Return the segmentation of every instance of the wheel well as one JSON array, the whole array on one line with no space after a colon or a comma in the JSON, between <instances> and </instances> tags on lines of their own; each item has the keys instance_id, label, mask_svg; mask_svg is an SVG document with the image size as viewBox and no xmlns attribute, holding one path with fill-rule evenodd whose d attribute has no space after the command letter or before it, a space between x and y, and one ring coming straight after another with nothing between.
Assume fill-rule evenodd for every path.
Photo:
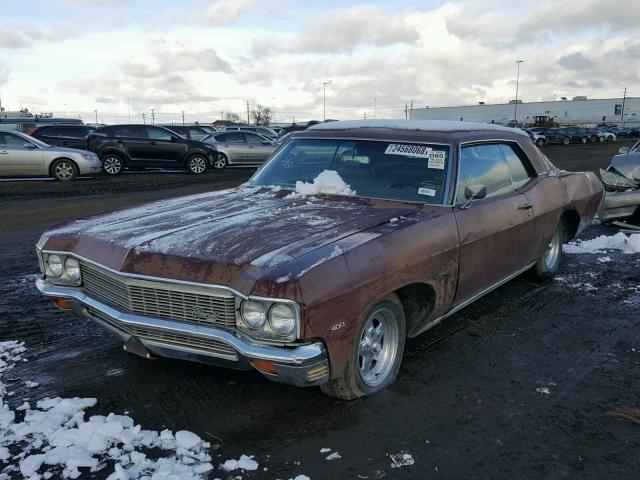
<instances>
[{"instance_id":1,"label":"wheel well","mask_svg":"<svg viewBox=\"0 0 640 480\"><path fill-rule=\"evenodd\" d=\"M571 210L566 210L563 214L560 220L564 227L564 238L562 239L563 243L569 242L571 240L575 237L579 227L580 223L580 218L579 214L575 211Z\"/></svg>"},{"instance_id":2,"label":"wheel well","mask_svg":"<svg viewBox=\"0 0 640 480\"><path fill-rule=\"evenodd\" d=\"M49 175L53 176L53 167L55 163L61 160L66 160L73 164L75 168L79 171L77 164L75 161L67 157L61 157L53 160L50 165L49 170Z\"/></svg>"},{"instance_id":3,"label":"wheel well","mask_svg":"<svg viewBox=\"0 0 640 480\"><path fill-rule=\"evenodd\" d=\"M407 336L412 336L426 321L433 310L435 302L435 291L431 285L423 283L415 283L404 286L394 292L400 298L405 316Z\"/></svg>"}]
</instances>

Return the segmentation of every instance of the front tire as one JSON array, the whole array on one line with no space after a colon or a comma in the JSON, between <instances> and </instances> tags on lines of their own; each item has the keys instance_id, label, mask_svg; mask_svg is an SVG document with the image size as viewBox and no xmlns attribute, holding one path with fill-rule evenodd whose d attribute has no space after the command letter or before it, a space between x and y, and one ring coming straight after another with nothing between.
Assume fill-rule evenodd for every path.
<instances>
[{"instance_id":1,"label":"front tire","mask_svg":"<svg viewBox=\"0 0 640 480\"><path fill-rule=\"evenodd\" d=\"M543 147L545 144L545 140L542 138L538 138L535 143L536 143L536 146L541 147Z\"/></svg>"},{"instance_id":2,"label":"front tire","mask_svg":"<svg viewBox=\"0 0 640 480\"><path fill-rule=\"evenodd\" d=\"M107 154L102 157L103 172L111 176L115 176L121 174L124 168L124 163L122 159L119 155L113 154Z\"/></svg>"},{"instance_id":3,"label":"front tire","mask_svg":"<svg viewBox=\"0 0 640 480\"><path fill-rule=\"evenodd\" d=\"M198 175L202 174L206 172L208 166L208 162L207 158L201 155L192 155L187 161L186 167L189 173L194 175Z\"/></svg>"},{"instance_id":4,"label":"front tire","mask_svg":"<svg viewBox=\"0 0 640 480\"><path fill-rule=\"evenodd\" d=\"M226 155L224 153L218 152L214 161L213 165L215 169L225 169L228 164L228 159Z\"/></svg>"},{"instance_id":5,"label":"front tire","mask_svg":"<svg viewBox=\"0 0 640 480\"><path fill-rule=\"evenodd\" d=\"M587 144L589 140L588 139L587 137L581 137L580 141L582 145L583 144Z\"/></svg>"},{"instance_id":6,"label":"front tire","mask_svg":"<svg viewBox=\"0 0 640 480\"><path fill-rule=\"evenodd\" d=\"M57 180L63 182L67 182L72 180L77 177L78 173L78 169L74 162L70 160L66 159L60 159L53 162L51 166L51 175Z\"/></svg>"},{"instance_id":7,"label":"front tire","mask_svg":"<svg viewBox=\"0 0 640 480\"><path fill-rule=\"evenodd\" d=\"M565 145L569 145L570 143L570 138L568 137L564 137L562 140L562 144Z\"/></svg>"},{"instance_id":8,"label":"front tire","mask_svg":"<svg viewBox=\"0 0 640 480\"><path fill-rule=\"evenodd\" d=\"M532 273L535 279L541 281L551 280L558 270L559 268L562 249L563 229L562 223L560 223L554 233L547 247L532 269Z\"/></svg>"},{"instance_id":9,"label":"front tire","mask_svg":"<svg viewBox=\"0 0 640 480\"><path fill-rule=\"evenodd\" d=\"M603 136L599 136L598 138L598 142L600 143L604 143L606 140L607 139Z\"/></svg>"},{"instance_id":10,"label":"front tire","mask_svg":"<svg viewBox=\"0 0 640 480\"><path fill-rule=\"evenodd\" d=\"M353 341L350 358L341 377L332 380L321 386L321 390L327 395L341 399L350 400L373 394L387 387L395 381L402 361L406 336L406 327L404 313L400 300L395 294L387 297L374 306L364 318Z\"/></svg>"}]
</instances>

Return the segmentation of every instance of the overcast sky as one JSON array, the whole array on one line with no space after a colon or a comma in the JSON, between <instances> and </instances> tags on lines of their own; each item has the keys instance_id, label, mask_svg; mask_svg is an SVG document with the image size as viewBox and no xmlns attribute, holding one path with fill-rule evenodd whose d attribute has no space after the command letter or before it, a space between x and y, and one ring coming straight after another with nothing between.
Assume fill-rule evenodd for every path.
<instances>
[{"instance_id":1,"label":"overcast sky","mask_svg":"<svg viewBox=\"0 0 640 480\"><path fill-rule=\"evenodd\" d=\"M516 60L522 59L519 96L525 101L552 100L581 94L593 98L618 97L627 86L631 95L640 96L640 10L633 0L511 1L386 1L200 0L25 0L2 2L3 27L0 31L0 94L3 106L10 111L24 106L33 111L79 116L92 122L96 108L100 122L128 121L128 98L133 121L142 121L141 113L155 109L157 121L176 121L184 110L188 119L213 120L223 112L246 113L246 103L275 106L277 122L323 118L323 82L330 82L326 87L327 118L339 119L372 117L377 106L377 117L404 117L404 102L413 100L415 106L435 106L506 102L515 96Z\"/></svg>"}]
</instances>

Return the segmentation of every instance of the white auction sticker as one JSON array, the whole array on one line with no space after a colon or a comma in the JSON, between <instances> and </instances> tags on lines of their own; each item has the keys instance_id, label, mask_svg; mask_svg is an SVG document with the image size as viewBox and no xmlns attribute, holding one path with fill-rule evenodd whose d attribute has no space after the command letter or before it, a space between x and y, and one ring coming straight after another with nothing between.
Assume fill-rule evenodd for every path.
<instances>
[{"instance_id":1,"label":"white auction sticker","mask_svg":"<svg viewBox=\"0 0 640 480\"><path fill-rule=\"evenodd\" d=\"M437 192L433 189L428 188L420 187L418 191L418 194L423 195L434 197L436 193Z\"/></svg>"},{"instance_id":2,"label":"white auction sticker","mask_svg":"<svg viewBox=\"0 0 640 480\"><path fill-rule=\"evenodd\" d=\"M399 155L416 157L425 158L429 158L429 155L432 150L431 148L423 145L399 144L389 144L386 149L385 154L392 155Z\"/></svg>"},{"instance_id":3,"label":"white auction sticker","mask_svg":"<svg viewBox=\"0 0 640 480\"><path fill-rule=\"evenodd\" d=\"M428 168L444 170L445 166L446 152L442 151L431 151L428 155Z\"/></svg>"}]
</instances>

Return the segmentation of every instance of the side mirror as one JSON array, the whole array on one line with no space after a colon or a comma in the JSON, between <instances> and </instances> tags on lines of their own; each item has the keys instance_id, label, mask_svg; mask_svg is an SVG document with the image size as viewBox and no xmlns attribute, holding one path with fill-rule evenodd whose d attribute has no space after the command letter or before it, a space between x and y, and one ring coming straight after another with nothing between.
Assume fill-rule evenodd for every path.
<instances>
[{"instance_id":1,"label":"side mirror","mask_svg":"<svg viewBox=\"0 0 640 480\"><path fill-rule=\"evenodd\" d=\"M24 148L33 149L37 148L35 144L28 142L27 142L23 144L23 146Z\"/></svg>"},{"instance_id":2,"label":"side mirror","mask_svg":"<svg viewBox=\"0 0 640 480\"><path fill-rule=\"evenodd\" d=\"M465 187L465 197L467 200L459 209L468 209L473 200L485 198L487 194L487 190L485 185L469 185Z\"/></svg>"},{"instance_id":3,"label":"side mirror","mask_svg":"<svg viewBox=\"0 0 640 480\"><path fill-rule=\"evenodd\" d=\"M622 154L628 154L630 150L630 148L628 147L622 147L619 149L619 153Z\"/></svg>"}]
</instances>

